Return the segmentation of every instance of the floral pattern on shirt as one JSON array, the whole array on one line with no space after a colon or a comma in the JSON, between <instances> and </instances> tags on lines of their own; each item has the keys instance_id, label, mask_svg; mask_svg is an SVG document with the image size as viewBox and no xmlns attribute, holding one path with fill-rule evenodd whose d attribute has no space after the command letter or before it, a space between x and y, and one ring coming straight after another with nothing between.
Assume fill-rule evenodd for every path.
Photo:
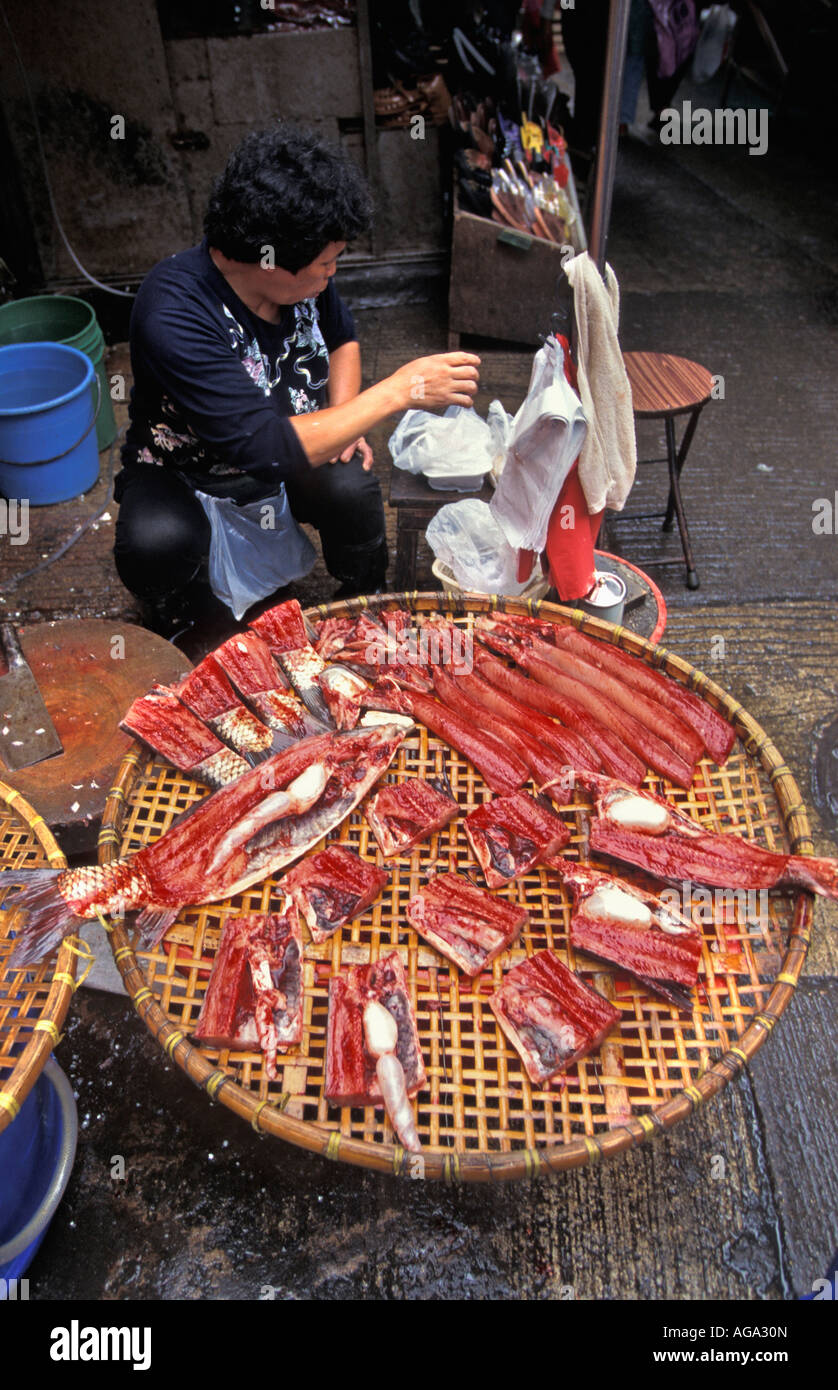
<instances>
[{"instance_id":1,"label":"floral pattern on shirt","mask_svg":"<svg viewBox=\"0 0 838 1390\"><path fill-rule=\"evenodd\" d=\"M231 345L251 378L267 397L282 383L282 368L286 363L305 380L311 391L318 391L327 384L329 372L329 354L318 321L314 299L309 299L294 305L294 329L284 341L272 368L269 358L262 351L255 337L249 338L226 304L222 305ZM303 390L288 387L289 395L295 413L308 413L319 408L318 403Z\"/></svg>"}]
</instances>

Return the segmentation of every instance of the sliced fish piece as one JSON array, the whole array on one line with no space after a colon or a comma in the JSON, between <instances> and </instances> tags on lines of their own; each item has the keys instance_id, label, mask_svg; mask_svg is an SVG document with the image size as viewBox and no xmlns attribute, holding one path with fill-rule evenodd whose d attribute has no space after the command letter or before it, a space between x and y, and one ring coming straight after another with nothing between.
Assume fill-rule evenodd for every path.
<instances>
[{"instance_id":1,"label":"sliced fish piece","mask_svg":"<svg viewBox=\"0 0 838 1390\"><path fill-rule=\"evenodd\" d=\"M489 893L457 875L437 875L407 903L406 914L411 926L468 976L475 976L492 963L496 957L511 946L529 919L527 910Z\"/></svg>"},{"instance_id":2,"label":"sliced fish piece","mask_svg":"<svg viewBox=\"0 0 838 1390\"><path fill-rule=\"evenodd\" d=\"M248 771L251 764L220 741L212 731L166 687L155 685L150 692L134 701L120 723L120 728L140 739L155 752L159 753L181 771L215 789L236 780Z\"/></svg>"},{"instance_id":3,"label":"sliced fish piece","mask_svg":"<svg viewBox=\"0 0 838 1390\"><path fill-rule=\"evenodd\" d=\"M500 1027L520 1056L530 1080L539 1088L599 1046L607 1035L620 1022L621 1012L569 970L552 951L542 950L508 971L501 986L488 1000Z\"/></svg>"}]
</instances>

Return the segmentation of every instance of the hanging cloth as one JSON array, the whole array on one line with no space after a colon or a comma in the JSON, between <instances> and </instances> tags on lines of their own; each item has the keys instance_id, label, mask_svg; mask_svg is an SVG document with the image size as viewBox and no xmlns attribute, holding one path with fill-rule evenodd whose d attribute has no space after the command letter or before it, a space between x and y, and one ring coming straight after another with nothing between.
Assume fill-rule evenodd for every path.
<instances>
[{"instance_id":1,"label":"hanging cloth","mask_svg":"<svg viewBox=\"0 0 838 1390\"><path fill-rule=\"evenodd\" d=\"M619 306L619 287L611 267L606 265L605 284L589 254L585 252L566 261L563 267L573 290L577 337L578 388L588 427L579 462L579 478L589 511L593 516L606 507L619 511L624 506L635 477L637 456L631 392L618 340Z\"/></svg>"}]
</instances>

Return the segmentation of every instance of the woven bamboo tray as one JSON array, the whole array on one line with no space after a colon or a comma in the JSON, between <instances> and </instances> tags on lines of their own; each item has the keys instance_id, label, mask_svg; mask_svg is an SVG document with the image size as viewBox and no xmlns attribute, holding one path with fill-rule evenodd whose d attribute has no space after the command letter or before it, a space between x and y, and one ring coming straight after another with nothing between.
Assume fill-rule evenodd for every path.
<instances>
[{"instance_id":1,"label":"woven bamboo tray","mask_svg":"<svg viewBox=\"0 0 838 1390\"><path fill-rule=\"evenodd\" d=\"M68 938L62 944L55 961L20 970L10 970L8 963L15 943L11 935L23 925L21 915L2 906L14 887L3 883L8 869L49 867L66 868L66 861L44 820L17 791L0 781L0 857L3 867L0 877L0 1132L13 1121L39 1076L58 1038L75 988L78 956L91 956L84 943Z\"/></svg>"},{"instance_id":2,"label":"woven bamboo tray","mask_svg":"<svg viewBox=\"0 0 838 1390\"><path fill-rule=\"evenodd\" d=\"M153 953L136 954L124 923L113 922L111 939L116 961L137 1010L164 1050L199 1086L262 1131L336 1160L415 1177L480 1181L526 1176L593 1163L666 1130L727 1084L761 1045L792 996L808 948L812 897L775 893L754 912L749 901L727 904L706 927L698 1002L691 1018L568 946L569 903L555 876L538 869L500 892L528 908L531 921L517 948L493 964L492 977L470 982L421 941L405 922L404 905L432 870L470 872L483 883L460 819L393 865L391 881L373 907L322 945L305 947L304 1039L299 1049L286 1054L276 1082L266 1080L261 1054L197 1047L191 1041L225 914L278 910L282 881L267 881L226 904L184 909L165 940ZM313 619L402 606L417 612L444 612L465 628L484 611L534 612L619 645L697 691L734 723L740 738L723 770L704 759L688 793L650 776L648 783L711 828L734 831L769 847L813 852L808 823L795 782L768 737L735 700L685 662L630 632L547 603L469 599L414 593L336 603L308 611ZM396 1145L383 1109L332 1109L323 1098L328 984L341 967L374 959L398 947L405 963L429 1081L417 1099L422 1159ZM558 1089L536 1090L497 1026L486 1000L509 965L546 946L554 949L622 1010L622 1026L599 1051L576 1064ZM99 850L103 864L156 838L205 790L135 748L125 759L106 806ZM386 778L446 775L465 812L491 795L481 777L464 758L422 728L401 746ZM358 810L329 838L381 863L375 840ZM578 853L583 825L579 803L561 810L573 835L567 853Z\"/></svg>"}]
</instances>

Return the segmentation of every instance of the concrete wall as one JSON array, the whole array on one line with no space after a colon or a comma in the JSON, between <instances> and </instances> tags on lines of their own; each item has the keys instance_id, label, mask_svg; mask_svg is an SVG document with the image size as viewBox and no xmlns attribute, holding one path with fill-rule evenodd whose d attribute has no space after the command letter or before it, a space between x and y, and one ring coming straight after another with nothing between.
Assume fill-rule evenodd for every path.
<instances>
[{"instance_id":1,"label":"concrete wall","mask_svg":"<svg viewBox=\"0 0 838 1390\"><path fill-rule=\"evenodd\" d=\"M74 0L74 4L57 8L51 0L31 0L10 7L10 17L38 110L54 197L69 240L89 271L108 282L137 280L159 259L199 239L205 203L213 180L241 135L280 114L306 121L341 143L365 166L356 31L347 30L162 41L154 0L126 0L115 7L106 0ZM378 132L382 188L377 195L380 248L385 256L441 252L443 240L437 132L429 127L425 141L412 141L408 131ZM78 274L57 233L52 217L25 85L2 28L0 95L44 272L51 287L78 281ZM205 149L176 148L173 135L200 132ZM356 259L369 254L368 243L353 247Z\"/></svg>"}]
</instances>

